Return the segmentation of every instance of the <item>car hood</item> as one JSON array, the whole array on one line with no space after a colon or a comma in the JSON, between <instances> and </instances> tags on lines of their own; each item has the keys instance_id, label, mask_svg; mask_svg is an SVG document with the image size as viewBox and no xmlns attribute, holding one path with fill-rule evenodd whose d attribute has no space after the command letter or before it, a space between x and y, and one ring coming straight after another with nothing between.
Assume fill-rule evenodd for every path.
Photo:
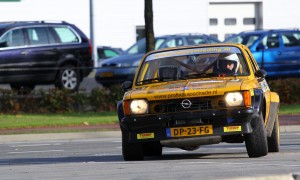
<instances>
[{"instance_id":1,"label":"car hood","mask_svg":"<svg viewBox=\"0 0 300 180\"><path fill-rule=\"evenodd\" d=\"M109 66L116 66L118 64L128 64L132 66L138 66L144 54L125 54L118 56L114 57L104 60L101 62L102 66L104 65Z\"/></svg>"},{"instance_id":2,"label":"car hood","mask_svg":"<svg viewBox=\"0 0 300 180\"><path fill-rule=\"evenodd\" d=\"M251 85L251 83L246 79L232 79L208 79L202 80L204 79L188 80L183 80L175 82L169 82L154 84L147 86L138 87L130 91L125 94L124 99L141 99L155 100L172 99L187 98L207 96L213 96L224 95L225 92L233 91L237 91L249 89L256 84ZM243 86L243 84L247 84L248 86ZM243 82L248 81L247 83Z\"/></svg>"}]
</instances>

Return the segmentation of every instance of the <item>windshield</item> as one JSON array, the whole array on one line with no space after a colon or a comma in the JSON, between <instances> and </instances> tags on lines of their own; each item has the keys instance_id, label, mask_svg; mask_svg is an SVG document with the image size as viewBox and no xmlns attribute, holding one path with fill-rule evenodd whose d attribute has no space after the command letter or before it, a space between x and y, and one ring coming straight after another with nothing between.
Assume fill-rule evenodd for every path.
<instances>
[{"instance_id":1,"label":"windshield","mask_svg":"<svg viewBox=\"0 0 300 180\"><path fill-rule=\"evenodd\" d=\"M137 77L136 85L140 85L179 80L183 80L201 78L219 77L234 76L242 76L249 75L249 71L244 59L239 49L235 47L211 47L207 48L199 48L179 50L169 51L152 54L147 57L143 63Z\"/></svg>"},{"instance_id":2,"label":"windshield","mask_svg":"<svg viewBox=\"0 0 300 180\"><path fill-rule=\"evenodd\" d=\"M240 35L234 36L230 38L227 39L226 42L230 42L234 43L243 44L249 47L253 45L253 43L262 35L260 34L242 34Z\"/></svg>"},{"instance_id":3,"label":"windshield","mask_svg":"<svg viewBox=\"0 0 300 180\"><path fill-rule=\"evenodd\" d=\"M125 51L126 54L145 54L146 52L146 42L145 38L144 38L140 40ZM155 41L155 50L159 49L161 46L166 40L166 38L156 38Z\"/></svg>"}]
</instances>

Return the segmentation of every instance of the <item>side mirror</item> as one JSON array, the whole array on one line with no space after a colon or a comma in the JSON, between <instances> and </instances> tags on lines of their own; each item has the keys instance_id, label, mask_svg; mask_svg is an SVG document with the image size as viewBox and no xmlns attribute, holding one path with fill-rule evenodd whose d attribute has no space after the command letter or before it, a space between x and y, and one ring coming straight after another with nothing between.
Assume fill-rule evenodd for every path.
<instances>
[{"instance_id":1,"label":"side mirror","mask_svg":"<svg viewBox=\"0 0 300 180\"><path fill-rule=\"evenodd\" d=\"M269 48L261 43L260 42L256 48L257 51L268 49Z\"/></svg>"},{"instance_id":2,"label":"side mirror","mask_svg":"<svg viewBox=\"0 0 300 180\"><path fill-rule=\"evenodd\" d=\"M0 42L0 48L4 47L8 47L8 45L6 41L4 42Z\"/></svg>"},{"instance_id":3,"label":"side mirror","mask_svg":"<svg viewBox=\"0 0 300 180\"><path fill-rule=\"evenodd\" d=\"M255 76L257 76L257 77L265 79L266 75L267 77L267 72L264 70L260 70L262 69L259 70L255 72Z\"/></svg>"},{"instance_id":4,"label":"side mirror","mask_svg":"<svg viewBox=\"0 0 300 180\"><path fill-rule=\"evenodd\" d=\"M132 88L133 83L130 81L126 81L122 83L121 86L124 91L126 91Z\"/></svg>"}]
</instances>

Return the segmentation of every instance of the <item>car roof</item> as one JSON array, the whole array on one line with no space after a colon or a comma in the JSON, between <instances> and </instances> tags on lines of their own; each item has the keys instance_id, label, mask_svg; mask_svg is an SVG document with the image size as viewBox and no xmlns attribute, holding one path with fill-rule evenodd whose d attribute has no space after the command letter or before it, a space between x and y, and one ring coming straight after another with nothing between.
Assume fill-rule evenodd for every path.
<instances>
[{"instance_id":1,"label":"car roof","mask_svg":"<svg viewBox=\"0 0 300 180\"><path fill-rule=\"evenodd\" d=\"M271 32L276 32L291 31L300 31L297 29L263 29L259 30L252 30L240 32L239 34L261 34Z\"/></svg>"},{"instance_id":2,"label":"car roof","mask_svg":"<svg viewBox=\"0 0 300 180\"><path fill-rule=\"evenodd\" d=\"M193 45L181 46L165 48L151 51L147 53L145 57L151 54L165 51L173 50L190 49L197 48L214 47L225 47L232 46L237 47L241 49L247 48L248 47L242 44L230 43L215 43L213 44L203 44Z\"/></svg>"},{"instance_id":3,"label":"car roof","mask_svg":"<svg viewBox=\"0 0 300 180\"><path fill-rule=\"evenodd\" d=\"M209 35L198 33L184 33L180 34L173 34L167 35L155 36L156 38L160 38L175 37L180 37L195 36L207 36Z\"/></svg>"},{"instance_id":4,"label":"car roof","mask_svg":"<svg viewBox=\"0 0 300 180\"><path fill-rule=\"evenodd\" d=\"M0 26L1 30L3 28L9 29L7 28L10 28L22 26L37 25L41 25L45 24L50 25L48 24L57 25L62 25L62 24L66 25L70 25L70 24L64 21L9 21L7 22L0 22Z\"/></svg>"}]
</instances>

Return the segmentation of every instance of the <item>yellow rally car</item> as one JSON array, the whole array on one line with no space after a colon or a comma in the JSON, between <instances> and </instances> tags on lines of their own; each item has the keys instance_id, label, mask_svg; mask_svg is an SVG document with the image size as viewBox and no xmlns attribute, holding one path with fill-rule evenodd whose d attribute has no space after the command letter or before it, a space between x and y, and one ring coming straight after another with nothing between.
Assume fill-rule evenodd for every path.
<instances>
[{"instance_id":1,"label":"yellow rally car","mask_svg":"<svg viewBox=\"0 0 300 180\"><path fill-rule=\"evenodd\" d=\"M245 143L247 151L249 157L257 157L264 156L271 152L279 152L280 136L278 117L279 97L277 93L271 92L265 78L266 74L265 70L260 70L249 49L245 45L231 44L215 44L211 45L187 46L153 51L145 55L136 73L134 82L126 82L121 85L126 90L122 102L118 102L118 113L120 126L122 133L122 151L124 160L143 160L145 156L162 156L162 147L174 147L186 150L196 150L200 145L215 144L222 142L233 143Z\"/></svg>"}]
</instances>

